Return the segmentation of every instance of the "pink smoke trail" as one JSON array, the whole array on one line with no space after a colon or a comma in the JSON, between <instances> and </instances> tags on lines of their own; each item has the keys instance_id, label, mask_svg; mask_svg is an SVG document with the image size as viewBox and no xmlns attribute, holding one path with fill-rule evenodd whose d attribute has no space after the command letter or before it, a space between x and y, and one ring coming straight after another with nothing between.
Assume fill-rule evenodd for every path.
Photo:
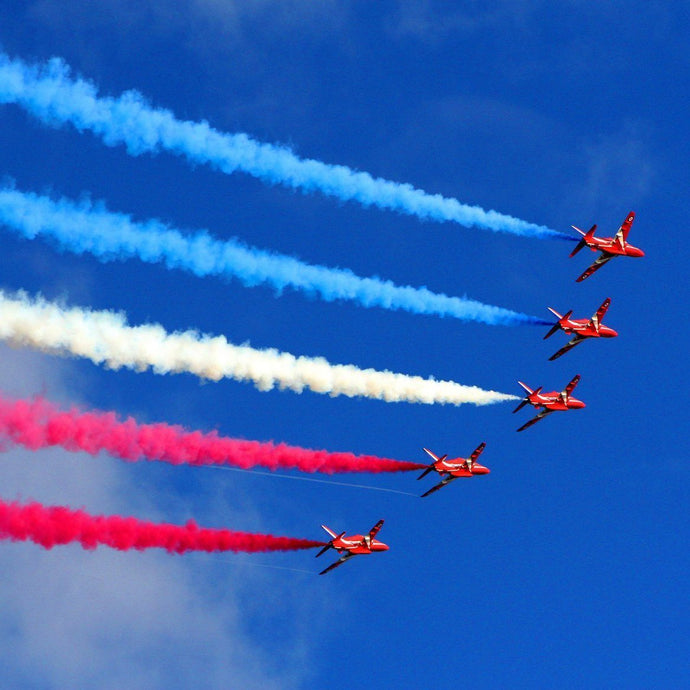
<instances>
[{"instance_id":1,"label":"pink smoke trail","mask_svg":"<svg viewBox=\"0 0 690 690\"><path fill-rule=\"evenodd\" d=\"M109 516L94 516L83 511L60 506L47 507L35 502L23 505L16 502L0 501L0 539L9 539L13 541L32 541L47 549L78 541L87 551L103 545L122 551L134 549L165 548L168 552L180 554L191 551L218 552L246 552L291 551L323 546L324 542L294 538L199 527L192 519L182 526L164 523L156 523L139 520L133 517Z\"/></svg>"},{"instance_id":2,"label":"pink smoke trail","mask_svg":"<svg viewBox=\"0 0 690 690\"><path fill-rule=\"evenodd\" d=\"M64 412L40 396L30 400L12 400L0 396L0 437L33 450L57 445L71 451L84 451L93 455L103 451L127 461L145 460L194 465L228 465L245 469L260 466L272 469L295 469L305 472L337 473L356 472L380 473L423 469L427 465L343 452L332 453L322 450L312 450L281 444L225 438L214 432L187 431L180 427L163 424L139 424L133 419L119 420L114 412L83 412L76 409Z\"/></svg>"}]
</instances>

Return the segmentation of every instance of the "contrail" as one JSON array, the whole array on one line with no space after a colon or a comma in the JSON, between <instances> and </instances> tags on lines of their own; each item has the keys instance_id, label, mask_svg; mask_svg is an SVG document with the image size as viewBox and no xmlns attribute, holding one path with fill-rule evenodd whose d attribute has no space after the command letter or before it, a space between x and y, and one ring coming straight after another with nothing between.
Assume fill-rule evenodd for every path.
<instances>
[{"instance_id":1,"label":"contrail","mask_svg":"<svg viewBox=\"0 0 690 690\"><path fill-rule=\"evenodd\" d=\"M311 477L307 477L300 475L290 475L278 474L271 472L263 472L254 470L250 470L246 474L265 477L327 484L340 487L354 488L395 494L415 497L419 497L419 494L380 486L367 485L330 480L318 479ZM216 465L211 468L225 471L244 472L240 468L221 466ZM426 466L422 465L414 469L421 469Z\"/></svg>"},{"instance_id":2,"label":"contrail","mask_svg":"<svg viewBox=\"0 0 690 690\"><path fill-rule=\"evenodd\" d=\"M214 129L206 122L179 121L171 111L153 107L137 91L127 91L117 98L99 96L95 83L71 77L69 68L63 60L55 57L46 63L33 65L0 53L0 103L16 103L45 123L54 126L70 123L80 131L90 130L109 146L124 144L131 155L164 150L184 157L194 163L208 164L228 174L240 170L270 184L279 184L306 192L317 191L344 201L354 200L365 206L374 206L436 221L452 221L462 225L532 237L572 239L569 235L504 214L461 203L456 199L428 193L409 184L390 181L340 165L333 165L310 159L302 159L286 147L257 142L245 133L227 134Z\"/></svg>"},{"instance_id":3,"label":"contrail","mask_svg":"<svg viewBox=\"0 0 690 690\"><path fill-rule=\"evenodd\" d=\"M45 196L22 192L7 187L0 189L0 223L29 239L42 235L56 242L59 248L79 254L89 252L103 261L135 257L147 263L161 263L171 269L181 269L199 276L217 276L237 279L247 286L268 284L280 292L287 287L320 297L326 301L351 300L362 306L408 311L417 314L445 316L492 325L550 325L551 321L469 299L438 294L423 287L400 286L377 278L362 278L347 270L307 264L294 258L250 247L237 240L219 241L203 231L190 234L174 229L155 219L138 224L128 215L108 211L103 203L92 204L88 199L78 203L62 198L55 201Z\"/></svg>"},{"instance_id":4,"label":"contrail","mask_svg":"<svg viewBox=\"0 0 690 690\"><path fill-rule=\"evenodd\" d=\"M262 392L276 387L301 393L305 388L332 396L364 397L392 402L440 403L481 405L520 399L515 396L456 383L369 369L363 370L353 365L333 365L323 358L298 357L272 349L258 350L245 345L237 346L228 342L224 336L201 335L194 331L168 334L159 324L128 327L124 314L75 308L67 309L39 298L32 301L22 293L13 299L0 290L0 340L8 341L10 345L32 347L48 353L84 357L113 369L124 367L139 371L151 369L158 374L188 372L205 379L218 380L225 378L252 382Z\"/></svg>"},{"instance_id":5,"label":"contrail","mask_svg":"<svg viewBox=\"0 0 690 690\"><path fill-rule=\"evenodd\" d=\"M83 451L94 455L104 452L127 461L147 460L201 466L228 466L245 469L261 466L272 470L283 469L294 469L310 473L319 472L327 474L365 472L370 473L397 472L422 469L427 465L343 452L330 453L322 450L312 450L286 445L221 437L216 433L189 432L180 427L163 424L140 424L131 418L121 421L114 412L85 412L75 409L63 411L42 397L26 400L14 400L0 396L0 447L5 439L33 450L57 445L69 451Z\"/></svg>"},{"instance_id":6,"label":"contrail","mask_svg":"<svg viewBox=\"0 0 690 690\"><path fill-rule=\"evenodd\" d=\"M133 517L109 516L94 516L83 511L60 506L48 507L36 502L24 503L0 501L0 539L16 541L32 541L47 549L77 541L86 549L95 549L99 544L123 551L134 549L165 548L168 552L180 554L191 551L216 552L246 552L293 551L323 546L324 542L310 540L199 527L191 519L184 526L138 520Z\"/></svg>"}]
</instances>

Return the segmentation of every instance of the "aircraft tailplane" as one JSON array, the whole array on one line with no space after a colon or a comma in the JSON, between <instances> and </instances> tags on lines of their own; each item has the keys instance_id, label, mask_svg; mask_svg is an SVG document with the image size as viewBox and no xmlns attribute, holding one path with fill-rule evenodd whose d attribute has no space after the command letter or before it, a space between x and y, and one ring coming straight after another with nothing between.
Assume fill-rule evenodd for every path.
<instances>
[{"instance_id":1,"label":"aircraft tailplane","mask_svg":"<svg viewBox=\"0 0 690 690\"><path fill-rule=\"evenodd\" d=\"M513 411L513 413L517 413L520 410L529 402L528 398L524 398Z\"/></svg>"},{"instance_id":2,"label":"aircraft tailplane","mask_svg":"<svg viewBox=\"0 0 690 690\"><path fill-rule=\"evenodd\" d=\"M332 547L331 543L330 542L324 546L316 555L316 557L320 557L322 555Z\"/></svg>"},{"instance_id":3,"label":"aircraft tailplane","mask_svg":"<svg viewBox=\"0 0 690 690\"><path fill-rule=\"evenodd\" d=\"M580 250L586 246L586 243L583 238L583 240L579 241L575 248L570 254L569 256L572 257L576 255Z\"/></svg>"},{"instance_id":4,"label":"aircraft tailplane","mask_svg":"<svg viewBox=\"0 0 690 690\"><path fill-rule=\"evenodd\" d=\"M587 245L587 240L591 240L598 225L594 224L587 233L583 231L575 226L571 226L581 235L582 235L583 239L579 241L574 250L571 252L570 257L575 256L581 249Z\"/></svg>"},{"instance_id":5,"label":"aircraft tailplane","mask_svg":"<svg viewBox=\"0 0 690 690\"><path fill-rule=\"evenodd\" d=\"M559 330L561 329L560 321L563 317L550 307L548 309L557 317L558 321L555 323L544 337L543 339L547 339Z\"/></svg>"},{"instance_id":6,"label":"aircraft tailplane","mask_svg":"<svg viewBox=\"0 0 690 690\"><path fill-rule=\"evenodd\" d=\"M434 469L434 462L427 467L417 479L419 480L423 478L428 474Z\"/></svg>"}]
</instances>

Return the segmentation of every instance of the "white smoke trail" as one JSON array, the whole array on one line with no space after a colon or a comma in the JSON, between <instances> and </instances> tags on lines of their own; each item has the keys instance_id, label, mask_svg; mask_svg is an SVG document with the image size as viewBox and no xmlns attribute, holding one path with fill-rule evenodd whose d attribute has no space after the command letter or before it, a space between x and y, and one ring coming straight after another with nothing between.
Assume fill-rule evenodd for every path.
<instances>
[{"instance_id":1,"label":"white smoke trail","mask_svg":"<svg viewBox=\"0 0 690 690\"><path fill-rule=\"evenodd\" d=\"M456 383L369 369L363 370L353 365L333 365L323 358L298 357L272 349L261 350L229 343L224 336L210 336L191 331L167 333L161 325L128 326L124 314L75 308L67 309L39 298L31 301L24 293L11 298L0 290L0 338L12 345L31 347L49 353L82 357L114 369L124 367L139 371L150 369L159 374L187 372L212 381L227 378L252 382L261 392L277 387L301 393L305 388L333 396L364 397L392 402L438 403L482 405L519 399L515 396Z\"/></svg>"}]
</instances>

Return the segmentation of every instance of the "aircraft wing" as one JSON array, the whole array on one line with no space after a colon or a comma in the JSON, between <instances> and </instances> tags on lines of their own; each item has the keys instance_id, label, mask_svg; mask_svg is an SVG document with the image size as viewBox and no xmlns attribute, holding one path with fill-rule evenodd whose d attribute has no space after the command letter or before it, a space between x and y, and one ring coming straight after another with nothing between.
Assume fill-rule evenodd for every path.
<instances>
[{"instance_id":1,"label":"aircraft wing","mask_svg":"<svg viewBox=\"0 0 690 690\"><path fill-rule=\"evenodd\" d=\"M381 519L372 528L369 533L369 540L373 540L376 535L379 531L384 523L384 519Z\"/></svg>"},{"instance_id":2,"label":"aircraft wing","mask_svg":"<svg viewBox=\"0 0 690 690\"><path fill-rule=\"evenodd\" d=\"M321 575L325 574L336 568L355 555L351 552L347 552L338 560L319 573Z\"/></svg>"},{"instance_id":3,"label":"aircraft wing","mask_svg":"<svg viewBox=\"0 0 690 690\"><path fill-rule=\"evenodd\" d=\"M584 280L590 276L600 268L611 259L613 258L613 255L606 252L602 252L600 256L595 260L593 264L580 275L576 280L576 282L580 282Z\"/></svg>"},{"instance_id":4,"label":"aircraft wing","mask_svg":"<svg viewBox=\"0 0 690 690\"><path fill-rule=\"evenodd\" d=\"M548 360L552 361L560 357L581 342L585 339L579 335L575 335L569 342L553 355Z\"/></svg>"},{"instance_id":5,"label":"aircraft wing","mask_svg":"<svg viewBox=\"0 0 690 690\"><path fill-rule=\"evenodd\" d=\"M564 390L561 394L562 397L566 398L570 396L580 380L580 374L574 376L572 380L569 382Z\"/></svg>"},{"instance_id":6,"label":"aircraft wing","mask_svg":"<svg viewBox=\"0 0 690 690\"><path fill-rule=\"evenodd\" d=\"M581 235L583 239L579 241L574 250L571 252L570 257L574 256L583 248L587 245L587 238L593 236L596 230L597 226L595 223L587 233L583 231L575 226L571 226L575 230Z\"/></svg>"},{"instance_id":7,"label":"aircraft wing","mask_svg":"<svg viewBox=\"0 0 690 690\"><path fill-rule=\"evenodd\" d=\"M606 298L595 314L592 316L591 322L595 327L598 332L601 321L606 313L609 307L611 302L611 298Z\"/></svg>"},{"instance_id":8,"label":"aircraft wing","mask_svg":"<svg viewBox=\"0 0 690 690\"><path fill-rule=\"evenodd\" d=\"M633 223L635 217L635 213L631 211L626 218L620 227L615 237L621 246L624 246L629 232Z\"/></svg>"},{"instance_id":9,"label":"aircraft wing","mask_svg":"<svg viewBox=\"0 0 690 690\"><path fill-rule=\"evenodd\" d=\"M524 430L535 424L543 418L554 411L550 409L544 409L535 417L527 422L518 429L516 430L519 432Z\"/></svg>"},{"instance_id":10,"label":"aircraft wing","mask_svg":"<svg viewBox=\"0 0 690 690\"><path fill-rule=\"evenodd\" d=\"M421 497L425 497L444 487L446 485L451 481L459 477L449 475L441 482L424 493Z\"/></svg>"},{"instance_id":11,"label":"aircraft wing","mask_svg":"<svg viewBox=\"0 0 690 690\"><path fill-rule=\"evenodd\" d=\"M470 463L474 463L479 456L483 451L486 446L486 442L482 442L473 452L469 459Z\"/></svg>"}]
</instances>

